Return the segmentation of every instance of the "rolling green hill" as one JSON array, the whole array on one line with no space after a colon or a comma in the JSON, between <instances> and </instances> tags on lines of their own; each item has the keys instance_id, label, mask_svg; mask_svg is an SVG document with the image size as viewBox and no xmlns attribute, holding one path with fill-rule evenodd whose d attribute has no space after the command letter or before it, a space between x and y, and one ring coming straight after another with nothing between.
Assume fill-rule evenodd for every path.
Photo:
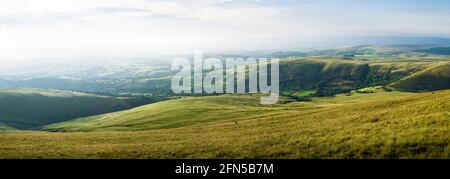
<instances>
[{"instance_id":1,"label":"rolling green hill","mask_svg":"<svg viewBox=\"0 0 450 179\"><path fill-rule=\"evenodd\" d=\"M97 118L85 119L89 130L98 130L93 127L100 123L98 131L109 130L111 132L67 132L63 133L43 132L22 132L8 133L0 135L0 158L203 158L448 158L450 154L450 95L450 90L437 92L417 94L394 92L390 93L382 92L367 94L354 93L350 96L342 95L335 97L317 98L310 102L294 102L266 107L257 106L249 96L240 100L222 96L190 98L164 102L112 114L108 114L111 118L103 115ZM164 119L159 117L158 122L151 122L159 110L164 106L176 105L190 106L190 110L180 111L172 110L178 114ZM229 117L224 114L219 115L221 119L203 121L218 113L211 105L219 105L223 103L234 107L225 108L220 113L228 113ZM202 121L192 125L193 120L177 124L177 128L161 127L160 123L168 123L185 120L183 116ZM66 127L70 130L84 130L77 119L71 123L60 124L59 127ZM123 130L128 126L130 130L143 129L133 124L140 123L151 131L114 131ZM125 118L113 118L120 115L139 116L132 120ZM255 111L251 113L234 113L242 108L248 108L244 111ZM116 123L123 128L108 128L108 124ZM206 106L210 106L209 111L199 111Z\"/></svg>"},{"instance_id":2,"label":"rolling green hill","mask_svg":"<svg viewBox=\"0 0 450 179\"><path fill-rule=\"evenodd\" d=\"M412 93L392 92L388 93L379 88L377 93L369 95L361 94L354 92L352 96L340 95L336 97L320 98L315 98L310 102L294 102L284 97L280 99L280 104L267 106L259 104L259 95L230 95L199 97L187 97L182 99L172 100L151 104L127 110L100 115L81 118L45 126L39 129L48 131L71 132L84 131L82 132L103 131L139 131L165 129L205 125L213 123L236 122L257 118L296 112L294 109L305 110L318 109L327 106L332 106L350 103L361 102L367 100L381 100L386 98L413 95Z\"/></svg>"},{"instance_id":3,"label":"rolling green hill","mask_svg":"<svg viewBox=\"0 0 450 179\"><path fill-rule=\"evenodd\" d=\"M11 127L3 124L1 122L0 124L0 131L6 131L13 130L15 129Z\"/></svg>"},{"instance_id":4,"label":"rolling green hill","mask_svg":"<svg viewBox=\"0 0 450 179\"><path fill-rule=\"evenodd\" d=\"M450 63L439 63L424 70L404 78L394 83L389 86L398 90L414 92L419 92L441 90L450 88Z\"/></svg>"},{"instance_id":5,"label":"rolling green hill","mask_svg":"<svg viewBox=\"0 0 450 179\"><path fill-rule=\"evenodd\" d=\"M434 54L443 55L450 55L450 47L446 46L448 47L435 47L423 49L417 50L418 52Z\"/></svg>"},{"instance_id":6,"label":"rolling green hill","mask_svg":"<svg viewBox=\"0 0 450 179\"><path fill-rule=\"evenodd\" d=\"M40 126L72 119L77 117L86 116L127 109L132 107L123 100L116 98L92 95L81 93L56 90L33 89L25 88L0 88L0 122L7 126L19 129L31 129Z\"/></svg>"},{"instance_id":7,"label":"rolling green hill","mask_svg":"<svg viewBox=\"0 0 450 179\"><path fill-rule=\"evenodd\" d=\"M220 97L214 96L197 98L195 97L187 97L182 99L172 100L161 102L139 107L129 110L77 119L61 123L53 124L46 126L40 129L54 131L128 131L145 130L164 129L181 127L195 125L200 125L213 122L238 121L256 117L268 113L275 112L278 110L283 109L282 105L266 106L259 104L259 99L253 96L237 95L225 95Z\"/></svg>"},{"instance_id":8,"label":"rolling green hill","mask_svg":"<svg viewBox=\"0 0 450 179\"><path fill-rule=\"evenodd\" d=\"M306 90L316 90L315 96L328 96L370 86L386 86L396 90L408 92L427 92L439 90L450 89L450 62L443 60L401 60L369 60L369 61L340 58L322 57L315 57L313 58L291 59L283 60L280 65L280 87L283 92L288 92Z\"/></svg>"},{"instance_id":9,"label":"rolling green hill","mask_svg":"<svg viewBox=\"0 0 450 179\"><path fill-rule=\"evenodd\" d=\"M319 95L324 95L335 94L369 86L384 86L420 71L428 67L431 63L423 62L418 63L398 61L394 62L390 61L369 61L353 60L338 58L332 58L316 57L318 58L298 59L291 59L283 61L280 65L280 87L283 91L300 90L298 89L309 90L317 90Z\"/></svg>"},{"instance_id":10,"label":"rolling green hill","mask_svg":"<svg viewBox=\"0 0 450 179\"><path fill-rule=\"evenodd\" d=\"M149 104L139 98L133 98L147 91L153 102L168 99L166 95L172 95L170 89L170 72L165 68L160 69L160 78L145 76L149 71L138 66L145 74L139 77L129 76L136 68L126 68L126 74L107 79L93 80L90 86L82 85L78 87L100 90L98 95L56 90L17 88L0 88L0 158L450 158L450 89L450 62L446 55L419 50L426 47L405 46L387 47L360 46L313 52L309 55L298 52L273 53L274 56L289 57L280 61L280 85L283 96L277 105L259 105L261 94L188 97ZM64 84L39 78L38 82L47 82L60 86ZM103 90L128 93L102 93ZM103 96L117 94L116 98ZM165 94L160 96L152 94Z\"/></svg>"},{"instance_id":11,"label":"rolling green hill","mask_svg":"<svg viewBox=\"0 0 450 179\"><path fill-rule=\"evenodd\" d=\"M369 86L386 86L403 78L425 69L431 65L443 61L449 62L448 53L450 47L439 45L411 45L377 45L340 46L335 48L317 49L312 49L304 51L295 50L281 51L267 51L230 54L215 53L205 54L205 58L212 57L223 59L230 57L247 57L282 58L280 69L281 89L286 91L299 90L316 90L318 96L327 96ZM0 74L0 87L24 87L81 91L85 91L93 93L150 93L158 95L173 95L170 90L171 76L176 73L170 70L169 61L157 62L153 60L131 59L123 59L119 62L114 60L103 62L93 60L90 64L69 64L63 62L54 64L50 67L46 65L39 66L29 65L25 69L15 70L11 69ZM61 70L61 67L66 67L70 65L70 70Z\"/></svg>"}]
</instances>

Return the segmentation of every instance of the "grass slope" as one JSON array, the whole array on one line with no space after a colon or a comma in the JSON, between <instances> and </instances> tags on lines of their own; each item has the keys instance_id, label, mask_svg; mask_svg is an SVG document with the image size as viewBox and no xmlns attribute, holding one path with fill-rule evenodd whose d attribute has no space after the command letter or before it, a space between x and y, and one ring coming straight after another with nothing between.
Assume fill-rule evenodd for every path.
<instances>
[{"instance_id":1,"label":"grass slope","mask_svg":"<svg viewBox=\"0 0 450 179\"><path fill-rule=\"evenodd\" d=\"M232 118L237 118L236 114L230 113L230 120L211 122L193 126L189 125L178 128L131 132L79 132L69 133L31 132L8 133L0 135L0 158L7 158L450 158L450 90L431 93L418 94L406 93L389 93L379 92L371 94L360 94L356 93L351 96L340 95L333 98L324 98L316 99L312 102L296 102L272 107L277 109L265 113L241 114L254 117L241 117L237 124ZM239 108L261 108L245 100L241 101L231 100L226 102ZM170 102L187 102L192 106L198 105L195 100L225 100L229 98L217 97L208 97L182 100ZM191 118L199 117L194 114L200 111L187 110L185 115L195 115ZM231 112L237 110L228 108L223 111ZM168 117L165 122L178 119Z\"/></svg>"},{"instance_id":2,"label":"grass slope","mask_svg":"<svg viewBox=\"0 0 450 179\"><path fill-rule=\"evenodd\" d=\"M19 129L30 129L40 126L72 119L77 117L93 115L131 108L128 104L121 100L116 98L91 95L82 93L54 90L35 89L25 88L0 88L0 123Z\"/></svg>"},{"instance_id":3,"label":"grass slope","mask_svg":"<svg viewBox=\"0 0 450 179\"><path fill-rule=\"evenodd\" d=\"M450 89L450 63L439 63L435 65L428 68L424 70L402 79L389 86L396 89L404 91L417 92L432 91L437 90Z\"/></svg>"},{"instance_id":4,"label":"grass slope","mask_svg":"<svg viewBox=\"0 0 450 179\"><path fill-rule=\"evenodd\" d=\"M11 127L3 124L1 122L0 124L0 131L8 131L13 130L15 129Z\"/></svg>"},{"instance_id":5,"label":"grass slope","mask_svg":"<svg viewBox=\"0 0 450 179\"><path fill-rule=\"evenodd\" d=\"M214 96L197 98L187 97L182 99L172 100L146 105L129 110L77 119L65 122L45 126L41 129L52 131L134 131L143 130L164 129L195 125L200 125L213 122L234 121L238 121L250 118L254 118L267 113L274 112L283 108L282 105L265 106L259 104L259 98L252 96L239 95L237 96L229 95L219 96Z\"/></svg>"},{"instance_id":6,"label":"grass slope","mask_svg":"<svg viewBox=\"0 0 450 179\"><path fill-rule=\"evenodd\" d=\"M316 90L316 95L321 96L345 92L369 86L388 86L397 90L408 92L426 92L439 90L450 89L450 63L447 58L427 59L417 59L411 58L408 60L377 60L351 59L331 57L307 57L309 58L291 59L286 59L281 61L280 66L280 87L283 93L292 93L292 91Z\"/></svg>"},{"instance_id":7,"label":"grass slope","mask_svg":"<svg viewBox=\"0 0 450 179\"><path fill-rule=\"evenodd\" d=\"M294 59L283 60L280 65L280 88L284 91L304 89L302 90L319 90L319 92L323 90L345 91L352 90L368 86L384 86L420 71L426 68L431 63L425 62L383 61L385 60L378 61L374 60L368 61L326 57L314 57L316 58Z\"/></svg>"}]
</instances>

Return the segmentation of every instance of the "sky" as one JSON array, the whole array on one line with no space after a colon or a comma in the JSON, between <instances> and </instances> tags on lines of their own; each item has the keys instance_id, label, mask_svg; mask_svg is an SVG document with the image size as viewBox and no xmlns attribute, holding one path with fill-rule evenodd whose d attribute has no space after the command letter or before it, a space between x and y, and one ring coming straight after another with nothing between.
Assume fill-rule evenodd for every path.
<instances>
[{"instance_id":1,"label":"sky","mask_svg":"<svg viewBox=\"0 0 450 179\"><path fill-rule=\"evenodd\" d=\"M296 48L310 45L337 36L423 36L450 37L450 1L442 0L276 0L117 0L0 0L0 61L22 59L87 56L97 56L112 57L116 56L136 57L183 53L187 53L195 50L212 51L253 50Z\"/></svg>"}]
</instances>

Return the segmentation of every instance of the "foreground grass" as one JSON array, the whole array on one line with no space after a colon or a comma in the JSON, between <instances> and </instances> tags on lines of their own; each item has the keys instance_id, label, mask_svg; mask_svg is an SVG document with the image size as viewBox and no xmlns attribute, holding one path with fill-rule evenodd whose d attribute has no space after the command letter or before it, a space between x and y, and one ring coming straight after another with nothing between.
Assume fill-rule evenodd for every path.
<instances>
[{"instance_id":1,"label":"foreground grass","mask_svg":"<svg viewBox=\"0 0 450 179\"><path fill-rule=\"evenodd\" d=\"M262 114L254 114L256 117L239 120L225 120L176 128L129 132L85 132L63 133L37 132L11 132L0 134L0 158L450 158L450 91L421 94L397 93L356 94L351 96L340 96L328 100L324 99L315 101L311 103L291 103L274 107L278 109Z\"/></svg>"}]
</instances>

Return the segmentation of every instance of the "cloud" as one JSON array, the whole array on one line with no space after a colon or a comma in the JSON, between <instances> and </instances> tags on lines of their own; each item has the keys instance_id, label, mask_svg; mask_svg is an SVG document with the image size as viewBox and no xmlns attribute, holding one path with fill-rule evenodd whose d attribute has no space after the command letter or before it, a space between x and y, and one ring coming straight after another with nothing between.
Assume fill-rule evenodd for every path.
<instances>
[{"instance_id":1,"label":"cloud","mask_svg":"<svg viewBox=\"0 0 450 179\"><path fill-rule=\"evenodd\" d=\"M97 5L104 4L100 1L96 1L80 0L75 1L65 0L41 0L37 1L33 0L18 0L12 1L4 0L0 0L0 7L2 7L0 10L0 15L9 15L28 14L33 15L42 14L46 14L64 12L74 12L83 10L95 7Z\"/></svg>"},{"instance_id":2,"label":"cloud","mask_svg":"<svg viewBox=\"0 0 450 179\"><path fill-rule=\"evenodd\" d=\"M274 25L278 16L286 9L270 6L263 6L258 3L252 2L248 3L218 0L199 0L195 1L179 0L164 1L130 0L125 1L103 0L49 0L31 1L20 0L16 2L0 0L0 24L7 24L11 26L0 35L0 58L24 58L54 56L81 55L115 55L132 56L187 52L194 49L211 50L229 50L235 48L243 48L269 35L266 30L271 28L269 24Z\"/></svg>"},{"instance_id":3,"label":"cloud","mask_svg":"<svg viewBox=\"0 0 450 179\"><path fill-rule=\"evenodd\" d=\"M171 0L167 1L159 0L129 0L125 1L111 0L21 0L10 1L8 0L0 0L0 16L21 16L25 15L34 16L52 16L65 14L66 15L70 14L75 17L79 16L88 15L94 19L98 16L102 16L113 15L119 18L148 17L156 17L161 16L186 19L185 18L208 21L222 21L226 20L233 21L241 19L252 19L269 18L280 14L281 8L259 6L255 3L244 6L226 6L233 3L233 1L213 0L199 0L195 1L179 0Z\"/></svg>"},{"instance_id":4,"label":"cloud","mask_svg":"<svg viewBox=\"0 0 450 179\"><path fill-rule=\"evenodd\" d=\"M301 0L297 1L287 0L276 1L260 0L131 0L0 0L0 24L6 24L0 27L0 58L24 58L56 56L84 55L133 56L188 52L195 49L209 51L282 48L296 48L328 36L351 35L450 35L450 16L448 12L449 4L430 5L418 4L412 2L407 5L386 0L381 0L377 2L358 0ZM437 1L430 0L428 4L432 4Z\"/></svg>"}]
</instances>

